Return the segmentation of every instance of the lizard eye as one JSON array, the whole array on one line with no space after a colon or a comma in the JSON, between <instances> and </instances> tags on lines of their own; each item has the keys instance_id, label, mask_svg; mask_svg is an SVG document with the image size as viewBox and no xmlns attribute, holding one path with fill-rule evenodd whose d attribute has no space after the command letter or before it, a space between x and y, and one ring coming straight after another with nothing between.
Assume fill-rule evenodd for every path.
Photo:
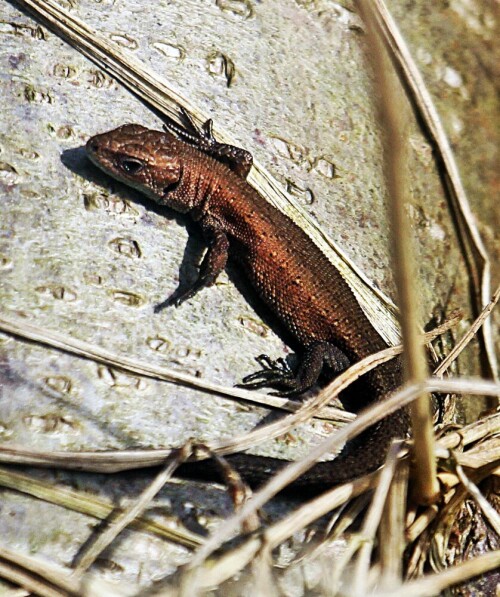
<instances>
[{"instance_id":1,"label":"lizard eye","mask_svg":"<svg viewBox=\"0 0 500 597\"><path fill-rule=\"evenodd\" d=\"M144 167L144 163L138 159L132 158L123 158L119 160L119 165L124 172L131 175L134 175L140 172Z\"/></svg>"}]
</instances>

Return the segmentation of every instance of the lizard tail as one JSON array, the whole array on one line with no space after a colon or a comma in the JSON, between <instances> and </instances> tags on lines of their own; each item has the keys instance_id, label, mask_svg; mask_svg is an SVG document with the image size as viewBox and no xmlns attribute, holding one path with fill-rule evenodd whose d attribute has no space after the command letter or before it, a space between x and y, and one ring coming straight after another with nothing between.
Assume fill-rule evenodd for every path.
<instances>
[{"instance_id":1,"label":"lizard tail","mask_svg":"<svg viewBox=\"0 0 500 597\"><path fill-rule=\"evenodd\" d=\"M370 427L346 445L334 460L317 463L286 488L294 493L318 493L338 484L346 482L375 470L384 462L392 440L396 438L405 438L409 428L409 418L406 409L401 409ZM244 454L234 454L226 457L229 464L237 470L248 484L257 488L290 462L281 459ZM398 358L377 367L360 381L365 386L364 391L360 393L360 387L355 388L353 395L369 395L373 402L381 400L401 384L401 364ZM185 464L179 469L180 475L213 480L217 477L217 467L213 461L202 461Z\"/></svg>"}]
</instances>

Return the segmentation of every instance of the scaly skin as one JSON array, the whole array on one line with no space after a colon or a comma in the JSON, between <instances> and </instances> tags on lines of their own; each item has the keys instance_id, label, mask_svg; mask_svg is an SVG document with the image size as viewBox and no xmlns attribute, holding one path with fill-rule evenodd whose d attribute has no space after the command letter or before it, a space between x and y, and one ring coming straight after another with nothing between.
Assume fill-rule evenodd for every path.
<instances>
[{"instance_id":1,"label":"scaly skin","mask_svg":"<svg viewBox=\"0 0 500 597\"><path fill-rule=\"evenodd\" d=\"M171 124L168 128L176 134L151 130L139 125L126 125L89 139L86 148L92 161L111 176L143 192L159 204L189 215L199 224L207 241L208 249L200 268L198 280L188 292L171 302L178 305L204 287L212 285L226 264L228 255L239 263L262 299L303 348L303 360L296 375L275 366L247 377L245 387L271 386L281 388L283 395L298 394L313 386L324 369L332 376L365 357L388 346L368 320L347 283L318 248L296 224L262 198L245 180L252 163L251 155L244 150L219 143L213 138L209 120L200 131L191 124L189 130ZM316 490L348 480L375 469L381 464L392 439L406 435L408 424L406 413L398 412L372 427L348 445L333 462L319 463L294 484ZM346 397L348 406L354 411L375 401L381 400L401 384L401 363L396 358L378 367L351 386ZM229 459L250 483L260 483L285 464L282 460L236 454Z\"/></svg>"}]
</instances>

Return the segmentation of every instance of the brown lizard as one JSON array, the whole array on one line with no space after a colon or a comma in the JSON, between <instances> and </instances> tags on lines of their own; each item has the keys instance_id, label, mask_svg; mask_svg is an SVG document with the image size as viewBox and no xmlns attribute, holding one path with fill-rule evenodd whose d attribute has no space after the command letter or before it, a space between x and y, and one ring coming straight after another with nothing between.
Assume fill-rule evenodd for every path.
<instances>
[{"instance_id":1,"label":"brown lizard","mask_svg":"<svg viewBox=\"0 0 500 597\"><path fill-rule=\"evenodd\" d=\"M296 224L260 196L245 180L253 163L251 154L242 149L217 142L212 133L211 120L199 130L189 118L186 128L169 121L163 131L152 130L136 124L126 124L116 129L90 138L86 145L89 158L106 173L139 190L159 204L188 215L200 225L208 246L197 279L191 288L181 296L166 302L177 306L203 288L212 285L226 265L228 255L240 264L257 292L303 349L301 363L296 374L280 362L261 359L266 365L262 370L245 378L242 386L254 388L266 385L281 389L280 395L299 394L312 387L325 369L331 377L363 358L388 346L368 320L348 284L320 250ZM345 447L334 461L318 463L293 484L315 490L348 480L377 468L382 462L392 438L406 436L408 425L406 412L398 412L374 425ZM380 401L401 384L401 361L395 359L375 368L352 385L342 398L348 409L356 411L374 401ZM228 458L250 483L259 484L287 462L278 459L245 455L234 455Z\"/></svg>"}]
</instances>

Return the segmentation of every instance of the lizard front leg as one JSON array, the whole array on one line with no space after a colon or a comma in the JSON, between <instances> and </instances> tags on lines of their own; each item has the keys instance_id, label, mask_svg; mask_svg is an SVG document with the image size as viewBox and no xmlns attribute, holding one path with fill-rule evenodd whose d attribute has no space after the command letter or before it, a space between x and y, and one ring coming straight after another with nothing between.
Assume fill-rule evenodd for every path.
<instances>
[{"instance_id":1,"label":"lizard front leg","mask_svg":"<svg viewBox=\"0 0 500 597\"><path fill-rule=\"evenodd\" d=\"M210 286L214 284L218 276L225 267L227 262L229 242L227 235L221 230L205 224L201 222L203 235L207 243L207 250L202 261L197 278L190 288L179 295L175 293L168 299L155 308L155 312L158 312L164 308L171 305L178 306L195 295L201 289Z\"/></svg>"}]
</instances>

